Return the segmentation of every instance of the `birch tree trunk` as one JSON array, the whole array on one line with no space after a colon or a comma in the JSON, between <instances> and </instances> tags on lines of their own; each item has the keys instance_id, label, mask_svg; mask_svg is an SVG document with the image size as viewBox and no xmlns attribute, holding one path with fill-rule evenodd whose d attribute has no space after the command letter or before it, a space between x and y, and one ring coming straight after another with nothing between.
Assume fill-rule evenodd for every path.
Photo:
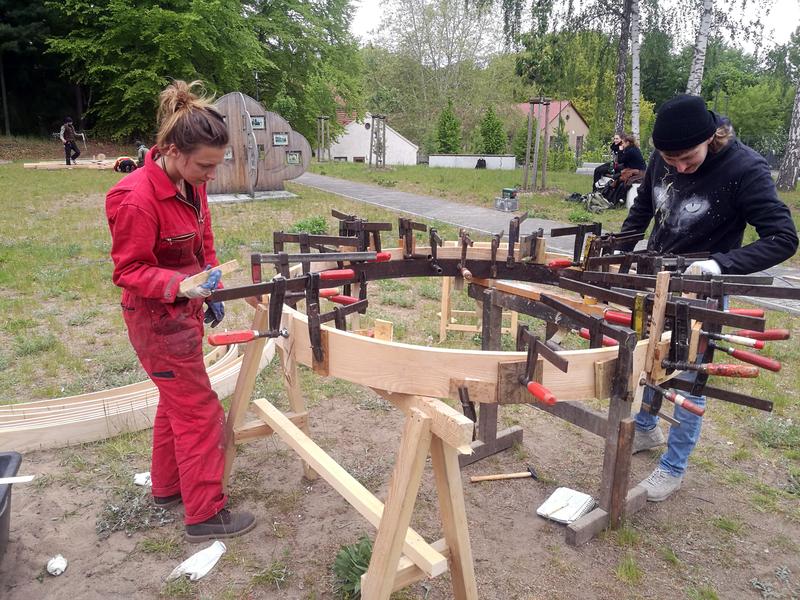
<instances>
[{"instance_id":1,"label":"birch tree trunk","mask_svg":"<svg viewBox=\"0 0 800 600\"><path fill-rule=\"evenodd\" d=\"M630 26L632 71L631 108L631 133L640 142L640 43L639 39L640 35L640 19L639 0L632 0Z\"/></svg>"},{"instance_id":2,"label":"birch tree trunk","mask_svg":"<svg viewBox=\"0 0 800 600\"><path fill-rule=\"evenodd\" d=\"M703 0L703 4L700 23L698 30L694 47L694 54L687 84L686 93L700 96L701 90L708 37L710 29L713 9L713 0Z\"/></svg>"},{"instance_id":3,"label":"birch tree trunk","mask_svg":"<svg viewBox=\"0 0 800 600\"><path fill-rule=\"evenodd\" d=\"M627 87L628 41L629 43L631 24L631 9L633 0L623 0L622 9L622 18L618 48L618 61L615 79L616 94L615 101L615 133L620 133L624 132L626 97Z\"/></svg>"},{"instance_id":4,"label":"birch tree trunk","mask_svg":"<svg viewBox=\"0 0 800 600\"><path fill-rule=\"evenodd\" d=\"M798 82L795 98L787 145L781 164L777 181L777 188L783 191L791 191L796 189L798 177L800 177L800 82Z\"/></svg>"}]
</instances>

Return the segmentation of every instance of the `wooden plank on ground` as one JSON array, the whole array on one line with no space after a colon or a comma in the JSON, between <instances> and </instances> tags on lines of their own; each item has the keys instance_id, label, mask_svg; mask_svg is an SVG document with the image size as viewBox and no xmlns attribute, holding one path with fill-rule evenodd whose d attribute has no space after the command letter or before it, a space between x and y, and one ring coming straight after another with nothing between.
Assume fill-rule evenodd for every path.
<instances>
[{"instance_id":1,"label":"wooden plank on ground","mask_svg":"<svg viewBox=\"0 0 800 600\"><path fill-rule=\"evenodd\" d=\"M295 426L276 408L265 399L256 399L252 406L253 410L293 449L354 508L374 526L379 526L384 510L383 504L359 482L327 454L304 433ZM421 536L412 529L408 527L402 551L429 576L437 576L447 571L447 561L440 553L435 551Z\"/></svg>"}]
</instances>

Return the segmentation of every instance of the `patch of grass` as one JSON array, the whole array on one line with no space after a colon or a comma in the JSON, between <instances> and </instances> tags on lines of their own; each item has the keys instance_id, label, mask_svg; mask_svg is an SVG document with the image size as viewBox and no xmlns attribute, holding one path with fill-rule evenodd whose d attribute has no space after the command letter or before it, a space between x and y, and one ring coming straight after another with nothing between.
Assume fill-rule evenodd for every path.
<instances>
[{"instance_id":1,"label":"patch of grass","mask_svg":"<svg viewBox=\"0 0 800 600\"><path fill-rule=\"evenodd\" d=\"M698 588L689 588L687 591L687 595L690 600L719 600L719 597L714 589L710 587L706 586L702 586Z\"/></svg>"},{"instance_id":2,"label":"patch of grass","mask_svg":"<svg viewBox=\"0 0 800 600\"><path fill-rule=\"evenodd\" d=\"M633 547L639 544L640 538L639 533L629 525L625 524L616 531L616 542L618 546L625 547Z\"/></svg>"},{"instance_id":3,"label":"patch of grass","mask_svg":"<svg viewBox=\"0 0 800 600\"><path fill-rule=\"evenodd\" d=\"M252 576L250 581L252 585L263 586L270 586L274 585L280 592L281 585L286 583L287 580L292 574L288 566L285 561L288 553L284 553L283 559L276 559L266 568Z\"/></svg>"},{"instance_id":4,"label":"patch of grass","mask_svg":"<svg viewBox=\"0 0 800 600\"><path fill-rule=\"evenodd\" d=\"M136 531L145 530L165 525L174 522L174 518L168 511L154 506L149 491L143 488L137 488L130 486L117 493L115 497L103 507L96 523L96 531L101 540L109 537L114 531L124 531L128 536Z\"/></svg>"},{"instance_id":5,"label":"patch of grass","mask_svg":"<svg viewBox=\"0 0 800 600\"><path fill-rule=\"evenodd\" d=\"M40 354L49 351L61 343L57 339L52 333L47 333L42 335L32 333L25 335L19 335L15 336L13 345L16 356L30 356Z\"/></svg>"},{"instance_id":6,"label":"patch of grass","mask_svg":"<svg viewBox=\"0 0 800 600\"><path fill-rule=\"evenodd\" d=\"M195 591L189 579L185 577L183 577L167 582L162 588L159 596L180 598L185 597L190 597L195 595Z\"/></svg>"},{"instance_id":7,"label":"patch of grass","mask_svg":"<svg viewBox=\"0 0 800 600\"><path fill-rule=\"evenodd\" d=\"M182 545L176 537L169 535L163 535L165 536L149 537L139 542L138 547L143 553L162 555L169 558L176 558L180 556L182 551Z\"/></svg>"},{"instance_id":8,"label":"patch of grass","mask_svg":"<svg viewBox=\"0 0 800 600\"><path fill-rule=\"evenodd\" d=\"M265 495L264 500L265 505L271 510L274 510L281 514L286 514L296 512L299 504L302 498L302 493L298 490L293 489L288 491L278 490L268 490Z\"/></svg>"},{"instance_id":9,"label":"patch of grass","mask_svg":"<svg viewBox=\"0 0 800 600\"><path fill-rule=\"evenodd\" d=\"M67 324L74 327L77 326L84 326L89 324L96 318L99 313L98 309L91 309L79 312L69 316L67 320Z\"/></svg>"},{"instance_id":10,"label":"patch of grass","mask_svg":"<svg viewBox=\"0 0 800 600\"><path fill-rule=\"evenodd\" d=\"M629 585L638 585L644 576L644 570L638 565L634 556L630 553L626 553L615 569L615 575L620 581Z\"/></svg>"},{"instance_id":11,"label":"patch of grass","mask_svg":"<svg viewBox=\"0 0 800 600\"><path fill-rule=\"evenodd\" d=\"M680 566L681 562L676 554L673 549L665 546L660 547L660 553L665 562L669 564L674 567Z\"/></svg>"},{"instance_id":12,"label":"patch of grass","mask_svg":"<svg viewBox=\"0 0 800 600\"><path fill-rule=\"evenodd\" d=\"M267 497L266 488L263 481L263 474L261 470L246 468L237 468L234 474L229 494L231 499L231 504L235 505L247 500L261 500Z\"/></svg>"},{"instance_id":13,"label":"patch of grass","mask_svg":"<svg viewBox=\"0 0 800 600\"><path fill-rule=\"evenodd\" d=\"M303 232L315 235L323 235L327 233L328 225L327 220L325 216L318 215L301 219L292 224L289 228L288 231L292 233L298 233Z\"/></svg>"},{"instance_id":14,"label":"patch of grass","mask_svg":"<svg viewBox=\"0 0 800 600\"><path fill-rule=\"evenodd\" d=\"M588 211L583 208L576 208L571 210L567 217L568 221L572 223L588 223L594 221L596 216L595 214Z\"/></svg>"},{"instance_id":15,"label":"patch of grass","mask_svg":"<svg viewBox=\"0 0 800 600\"><path fill-rule=\"evenodd\" d=\"M798 424L791 419L786 419L779 417L771 417L762 421L757 424L755 434L757 439L766 446L772 448L797 448L800 444L800 424Z\"/></svg>"},{"instance_id":16,"label":"patch of grass","mask_svg":"<svg viewBox=\"0 0 800 600\"><path fill-rule=\"evenodd\" d=\"M721 516L720 517L716 517L711 520L711 524L719 529L728 533L737 534L741 532L744 526L743 522L740 519Z\"/></svg>"}]
</instances>

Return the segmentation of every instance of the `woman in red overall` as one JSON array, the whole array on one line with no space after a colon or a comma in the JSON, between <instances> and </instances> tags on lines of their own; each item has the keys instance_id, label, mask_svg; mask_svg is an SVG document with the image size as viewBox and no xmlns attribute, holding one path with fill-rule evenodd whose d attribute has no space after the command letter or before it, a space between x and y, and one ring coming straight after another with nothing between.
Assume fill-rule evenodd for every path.
<instances>
[{"instance_id":1,"label":"woman in red overall","mask_svg":"<svg viewBox=\"0 0 800 600\"><path fill-rule=\"evenodd\" d=\"M207 283L180 294L180 281L203 270L206 265L217 265L205 184L214 179L216 168L223 160L229 137L224 119L204 98L194 95L191 90L198 82L175 81L160 94L159 130L155 146L147 154L144 166L125 177L107 193L106 211L112 238L113 282L123 289L121 306L131 342L145 371L159 390L159 402L154 423L151 477L155 505L167 508L184 502L187 541L193 542L241 535L255 527L255 517L247 512L233 513L224 508L227 500L222 488L224 460L224 413L205 370L202 351L204 303L219 279L219 271L213 272ZM215 325L224 317L223 303L210 303L205 313L205 322Z\"/></svg>"}]
</instances>

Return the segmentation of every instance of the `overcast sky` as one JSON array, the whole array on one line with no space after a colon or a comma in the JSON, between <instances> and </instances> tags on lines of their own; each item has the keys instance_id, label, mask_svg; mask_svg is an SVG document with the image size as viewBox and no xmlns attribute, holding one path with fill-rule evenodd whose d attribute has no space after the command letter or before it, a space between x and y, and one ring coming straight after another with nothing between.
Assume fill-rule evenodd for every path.
<instances>
[{"instance_id":1,"label":"overcast sky","mask_svg":"<svg viewBox=\"0 0 800 600\"><path fill-rule=\"evenodd\" d=\"M765 39L772 40L777 44L788 43L791 34L800 23L800 0L775 0L774 7L766 20ZM351 32L363 41L369 39L368 32L377 27L386 5L378 0L352 0L356 7L355 15L351 25ZM770 35L770 30L774 31L774 35Z\"/></svg>"}]
</instances>

